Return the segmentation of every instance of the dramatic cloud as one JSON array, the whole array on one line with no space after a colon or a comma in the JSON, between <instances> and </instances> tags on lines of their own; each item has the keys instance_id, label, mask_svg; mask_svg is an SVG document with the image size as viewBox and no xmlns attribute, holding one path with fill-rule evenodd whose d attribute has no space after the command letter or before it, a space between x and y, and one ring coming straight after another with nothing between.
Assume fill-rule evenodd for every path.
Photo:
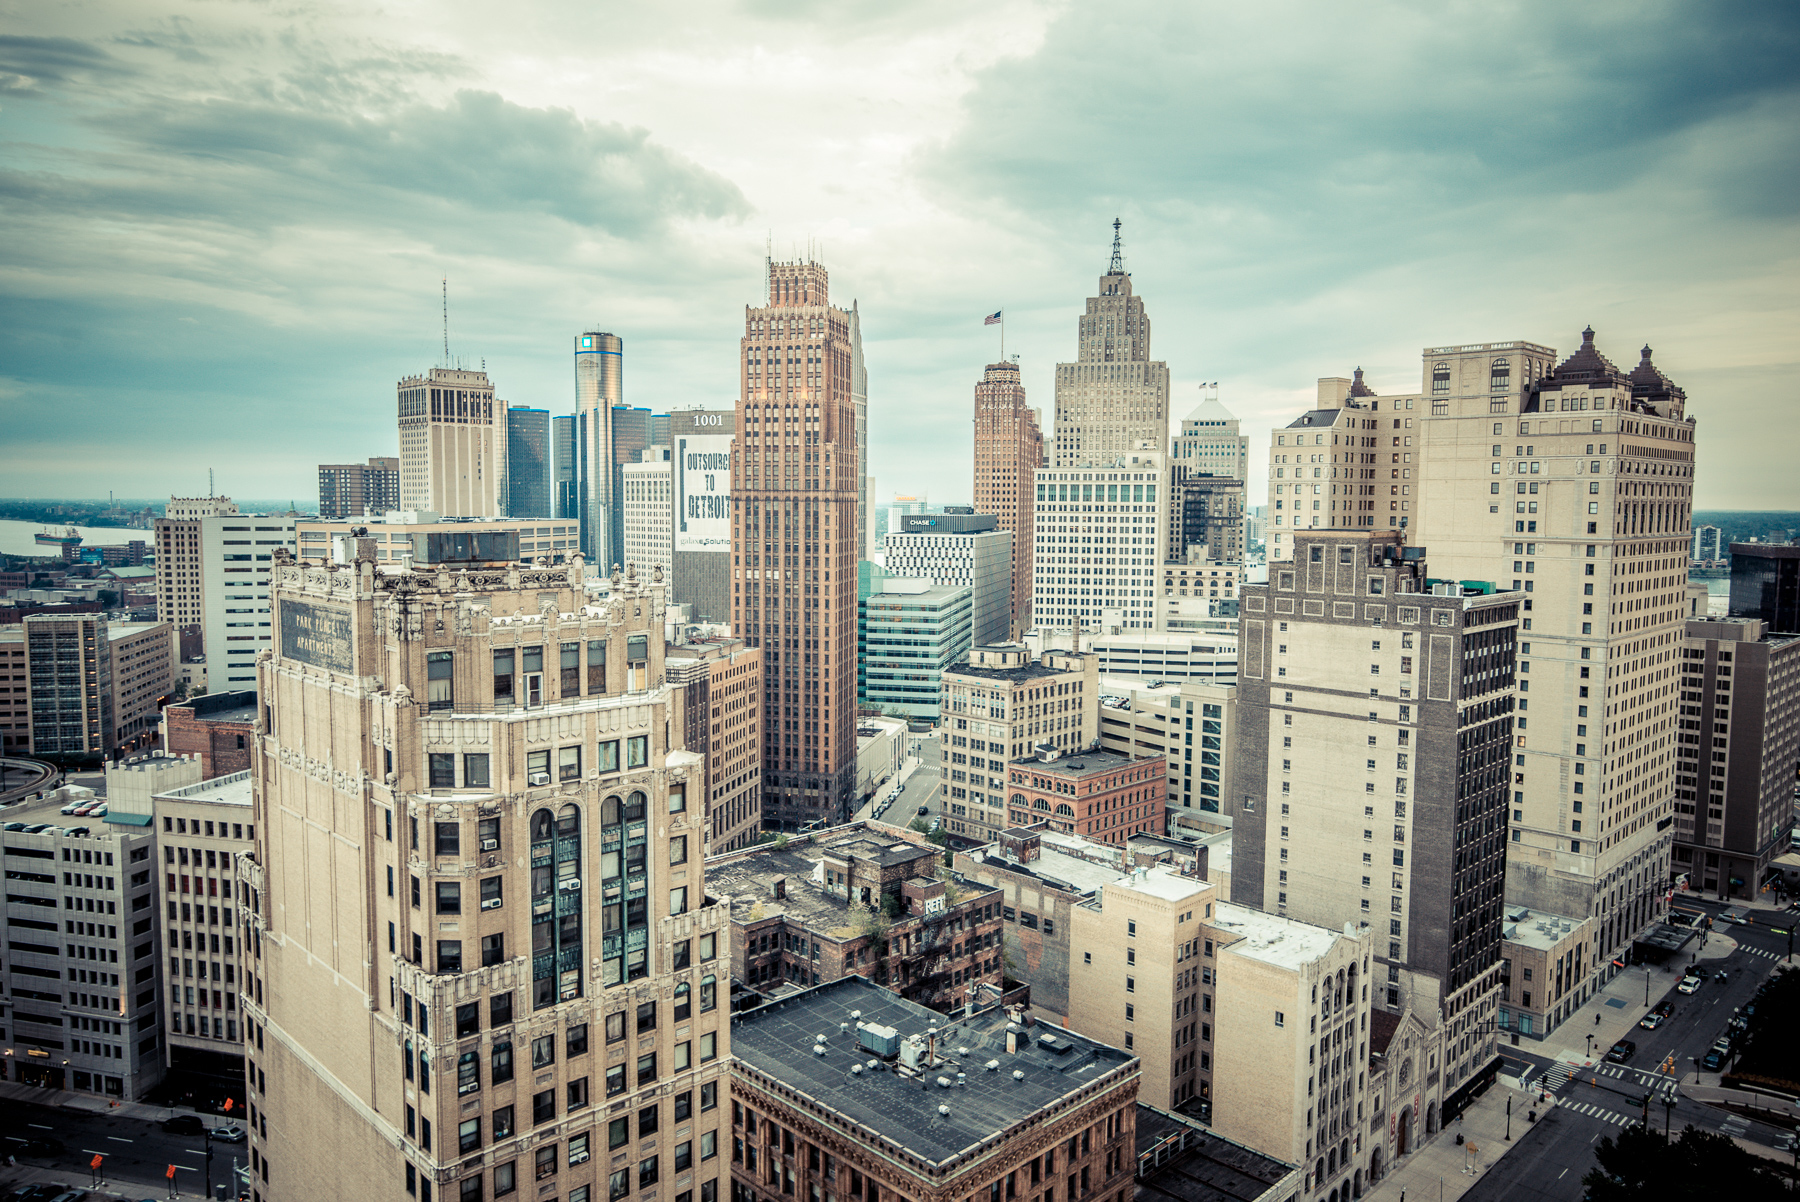
<instances>
[{"instance_id":1,"label":"dramatic cloud","mask_svg":"<svg viewBox=\"0 0 1800 1202\"><path fill-rule=\"evenodd\" d=\"M161 8L102 0L78 14L47 7L22 14L0 49L0 403L18 492L58 495L184 491L210 463L239 496L311 498L315 463L393 451L392 382L442 357L440 277L449 276L451 353L487 363L507 401L568 409L570 334L595 321L626 338L628 400L653 407L732 400L742 305L757 301L765 238L780 256L815 247L831 269L836 302L858 301L870 360L872 468L880 490L968 497L970 390L999 347L979 315L1005 307L1008 343L1049 426L1054 362L1072 356L1075 319L1105 264L1112 217L1123 216L1128 260L1177 383L1177 421L1211 379L1259 440L1329 376L1362 364L1383 392L1416 388L1423 345L1519 336L1569 349L1587 321L1619 360L1649 340L1699 417L1702 506L1800 507L1781 441L1763 436L1794 365L1800 18L1780 3L1227 5L758 1L602 9L554 0L507 9L452 3L418 15L308 0L278 9L165 0Z\"/></svg>"}]
</instances>

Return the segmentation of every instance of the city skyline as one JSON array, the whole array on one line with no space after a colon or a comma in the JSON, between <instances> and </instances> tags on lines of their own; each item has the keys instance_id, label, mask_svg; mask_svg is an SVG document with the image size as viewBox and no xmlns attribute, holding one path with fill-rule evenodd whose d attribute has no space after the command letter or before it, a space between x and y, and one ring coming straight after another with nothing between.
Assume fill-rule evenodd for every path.
<instances>
[{"instance_id":1,"label":"city skyline","mask_svg":"<svg viewBox=\"0 0 1800 1202\"><path fill-rule=\"evenodd\" d=\"M829 268L857 281L870 376L870 472L894 487L954 498L971 464L940 437L967 420L967 381L998 349L981 316L1003 308L1027 392L1047 402L1070 320L1105 261L1110 220L1123 217L1126 267L1154 306L1177 419L1213 379L1255 443L1323 377L1361 368L1384 395L1408 388L1417 346L1514 337L1572 353L1582 327L1650 341L1664 367L1705 398L1714 456L1741 469L1699 473L1699 508L1792 508L1776 441L1756 437L1787 362L1794 303L1780 284L1796 235L1777 171L1793 87L1778 64L1792 18L1745 13L1701 24L1686 10L1567 16L1528 6L1466 24L1444 17L1424 40L1388 11L1307 22L1323 54L1303 71L1304 45L1262 46L1241 14L1200 7L1164 23L1013 5L975 13L920 5L909 17L702 12L676 60L651 13L546 50L529 28L494 33L452 16L425 33L387 17L320 8L302 29L279 18L170 6L154 14L29 12L3 50L12 143L1 410L26 467L13 478L20 494L183 493L210 463L231 495L307 495L314 465L395 452L385 387L442 360L441 278L449 276L451 354L488 369L504 402L567 412L566 338L594 324L632 343L632 404L658 409L734 401L729 342L772 233L776 258L811 240ZM1101 52L1139 67L1105 84L1060 89L1080 56ZM1460 95L1425 100L1420 65L1441 54L1460 62ZM1178 71L1184 40L1216 48L1204 87ZM227 413L274 436L230 454ZM741 85L767 92L754 126L726 100ZM90 421L81 462L67 463L69 415ZM426 165L472 153L491 155L491 174L462 161L450 179ZM293 41L240 69L233 45ZM818 141L777 140L788 118L805 119ZM1564 70L1600 50L1625 68ZM1523 65L1493 55L1498 45L1535 47ZM1519 82L1538 75L1581 81L1550 90ZM782 64L819 66L802 84ZM1256 99L1287 80L1273 109ZM666 105L675 74L688 97ZM1687 78L1677 97L1655 81Z\"/></svg>"}]
</instances>

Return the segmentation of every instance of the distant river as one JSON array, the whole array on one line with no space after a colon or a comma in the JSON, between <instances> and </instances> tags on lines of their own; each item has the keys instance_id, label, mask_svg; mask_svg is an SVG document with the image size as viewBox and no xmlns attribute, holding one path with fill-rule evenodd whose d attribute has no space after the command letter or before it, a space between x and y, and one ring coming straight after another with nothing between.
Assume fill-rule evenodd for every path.
<instances>
[{"instance_id":1,"label":"distant river","mask_svg":"<svg viewBox=\"0 0 1800 1202\"><path fill-rule=\"evenodd\" d=\"M43 523L8 520L0 520L0 553L31 556L48 556L58 554L57 547L37 544L34 537L47 529ZM153 541L154 531L115 527L109 528L75 527L77 533L83 536L83 546L123 545L134 540ZM47 527L51 533L61 534L68 528L63 523Z\"/></svg>"}]
</instances>

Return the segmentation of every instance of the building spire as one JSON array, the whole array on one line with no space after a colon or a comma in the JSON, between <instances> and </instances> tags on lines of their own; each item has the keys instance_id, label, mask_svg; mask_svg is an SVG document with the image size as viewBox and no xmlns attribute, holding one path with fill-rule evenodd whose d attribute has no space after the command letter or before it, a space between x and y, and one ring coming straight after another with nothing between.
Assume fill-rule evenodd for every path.
<instances>
[{"instance_id":1,"label":"building spire","mask_svg":"<svg viewBox=\"0 0 1800 1202\"><path fill-rule=\"evenodd\" d=\"M1110 265L1108 271L1108 275L1117 275L1124 274L1120 234L1121 220L1116 216L1113 224L1114 234L1112 242Z\"/></svg>"}]
</instances>

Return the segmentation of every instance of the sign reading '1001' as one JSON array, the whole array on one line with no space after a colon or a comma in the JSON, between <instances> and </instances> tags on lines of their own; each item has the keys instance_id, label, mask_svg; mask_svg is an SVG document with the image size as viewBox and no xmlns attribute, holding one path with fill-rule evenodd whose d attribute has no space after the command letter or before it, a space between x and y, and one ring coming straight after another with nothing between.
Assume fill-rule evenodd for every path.
<instances>
[{"instance_id":1,"label":"sign reading '1001'","mask_svg":"<svg viewBox=\"0 0 1800 1202\"><path fill-rule=\"evenodd\" d=\"M283 600L280 605L281 656L333 672L351 674L355 670L351 614L346 610L303 602Z\"/></svg>"},{"instance_id":2,"label":"sign reading '1001'","mask_svg":"<svg viewBox=\"0 0 1800 1202\"><path fill-rule=\"evenodd\" d=\"M725 552L730 548L730 511L732 436L721 434L677 437L674 460L675 489L674 551L679 552ZM702 418L719 415L697 415Z\"/></svg>"}]
</instances>

